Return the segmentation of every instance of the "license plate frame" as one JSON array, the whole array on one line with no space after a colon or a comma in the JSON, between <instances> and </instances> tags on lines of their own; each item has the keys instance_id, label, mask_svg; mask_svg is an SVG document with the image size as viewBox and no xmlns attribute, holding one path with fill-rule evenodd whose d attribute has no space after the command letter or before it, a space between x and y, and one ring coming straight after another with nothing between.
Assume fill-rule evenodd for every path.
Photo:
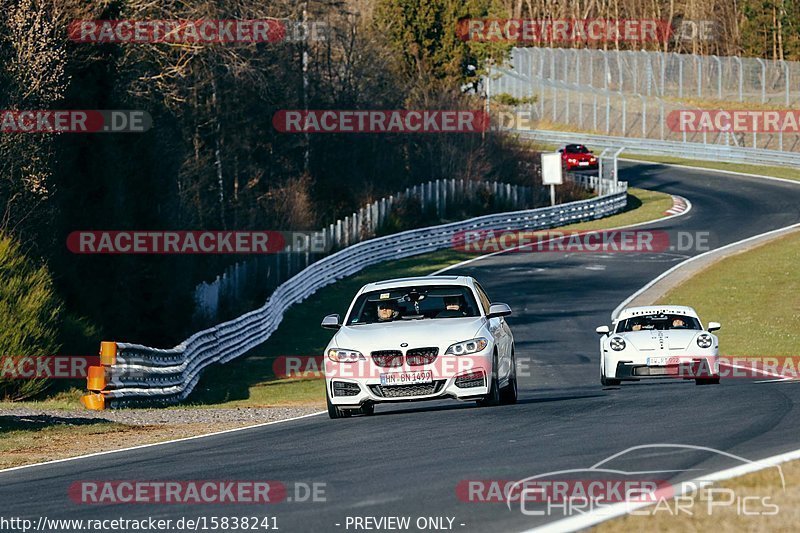
<instances>
[{"instance_id":1,"label":"license plate frame","mask_svg":"<svg viewBox=\"0 0 800 533\"><path fill-rule=\"evenodd\" d=\"M422 384L429 384L433 382L433 370L420 370L418 371L380 373L380 380L381 386L409 385Z\"/></svg>"},{"instance_id":2,"label":"license plate frame","mask_svg":"<svg viewBox=\"0 0 800 533\"><path fill-rule=\"evenodd\" d=\"M647 357L646 362L647 367L658 367L678 365L680 362L680 358L675 356L659 356L655 357Z\"/></svg>"}]
</instances>

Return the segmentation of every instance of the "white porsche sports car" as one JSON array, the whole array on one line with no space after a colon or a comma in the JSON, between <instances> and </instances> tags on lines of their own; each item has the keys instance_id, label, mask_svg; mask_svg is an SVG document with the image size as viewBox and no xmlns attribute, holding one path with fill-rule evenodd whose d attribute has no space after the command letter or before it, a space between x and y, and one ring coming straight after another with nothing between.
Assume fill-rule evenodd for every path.
<instances>
[{"instance_id":1,"label":"white porsche sports car","mask_svg":"<svg viewBox=\"0 0 800 533\"><path fill-rule=\"evenodd\" d=\"M343 322L337 314L324 317L322 327L337 330L324 353L328 413L331 418L341 418L356 413L372 415L376 403L426 400L444 398L477 401L480 406L516 402L517 390L513 335L504 318L512 312L504 303L491 303L485 292L473 277L437 276L398 279L367 284L358 291Z\"/></svg>"},{"instance_id":2,"label":"white porsche sports car","mask_svg":"<svg viewBox=\"0 0 800 533\"><path fill-rule=\"evenodd\" d=\"M694 308L683 306L644 306L627 308L615 319L611 328L602 325L595 330L600 336L600 360L601 382L604 387L618 385L623 381L635 381L654 378L673 378L694 379L698 385L719 383L718 339L712 332L720 329L720 323L710 322L705 330Z\"/></svg>"}]
</instances>

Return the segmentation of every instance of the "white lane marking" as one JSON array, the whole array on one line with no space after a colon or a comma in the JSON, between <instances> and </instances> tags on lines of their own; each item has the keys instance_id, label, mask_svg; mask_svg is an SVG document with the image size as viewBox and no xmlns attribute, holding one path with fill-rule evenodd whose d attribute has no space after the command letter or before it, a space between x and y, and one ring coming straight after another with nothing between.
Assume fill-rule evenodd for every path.
<instances>
[{"instance_id":1,"label":"white lane marking","mask_svg":"<svg viewBox=\"0 0 800 533\"><path fill-rule=\"evenodd\" d=\"M206 434L198 435L165 441L140 445L127 448L123 448L92 453L84 455L55 460L13 467L0 470L0 474L8 472L48 465L113 454L163 445L194 440L213 436L226 434L267 426L301 419L320 415L328 411L321 411L296 417L274 421L261 423L253 425L225 430Z\"/></svg>"},{"instance_id":2,"label":"white lane marking","mask_svg":"<svg viewBox=\"0 0 800 533\"><path fill-rule=\"evenodd\" d=\"M638 510L652 505L652 503L644 502L621 502L595 509L582 514L554 521L544 525L526 530L522 533L559 533L576 531L590 527L611 519L623 516L632 511ZM679 487L683 488L692 483L698 484L704 481L712 482L723 481L776 466L789 461L800 459L800 449L766 458L719 471L681 483ZM676 490L674 497L681 496L683 492Z\"/></svg>"},{"instance_id":3,"label":"white lane marking","mask_svg":"<svg viewBox=\"0 0 800 533\"><path fill-rule=\"evenodd\" d=\"M675 271L694 261L698 260L708 255L720 252L729 248L770 235L786 231L795 228L800 227L800 222L792 225L780 228L746 238L700 254L692 257L678 264L667 270L649 282L618 305L612 312L611 317L612 321L630 302L660 281Z\"/></svg>"},{"instance_id":4,"label":"white lane marking","mask_svg":"<svg viewBox=\"0 0 800 533\"><path fill-rule=\"evenodd\" d=\"M512 252L524 247L530 246L530 244L527 244L482 255L459 262L436 271L427 276L435 276L447 271L467 265L480 260L504 253ZM667 216L652 220L634 224L604 229L592 230L590 231L613 231L632 228L666 221L687 214L693 207L690 201L686 199L687 205L687 209L683 212ZM556 237L541 242L542 244L562 238L563 237ZM550 230L557 230L560 228L546 228Z\"/></svg>"},{"instance_id":5,"label":"white lane marking","mask_svg":"<svg viewBox=\"0 0 800 533\"><path fill-rule=\"evenodd\" d=\"M751 368L734 364L729 364L721 363L720 366L727 366L731 368L736 368L744 370L748 370L754 372L770 377L774 378L778 378L778 380L787 380L792 378L780 374L776 374L762 369L756 368Z\"/></svg>"}]
</instances>

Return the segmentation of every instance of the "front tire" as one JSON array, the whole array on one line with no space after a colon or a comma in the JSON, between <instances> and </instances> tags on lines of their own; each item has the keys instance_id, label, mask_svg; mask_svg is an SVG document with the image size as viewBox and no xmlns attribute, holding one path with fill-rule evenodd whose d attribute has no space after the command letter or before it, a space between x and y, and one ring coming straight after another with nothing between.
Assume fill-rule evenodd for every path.
<instances>
[{"instance_id":1,"label":"front tire","mask_svg":"<svg viewBox=\"0 0 800 533\"><path fill-rule=\"evenodd\" d=\"M621 380L617 379L613 379L607 378L604 374L602 368L601 370L601 378L600 380L603 387L619 386L621 384Z\"/></svg>"},{"instance_id":2,"label":"front tire","mask_svg":"<svg viewBox=\"0 0 800 533\"><path fill-rule=\"evenodd\" d=\"M500 402L500 394L498 382L497 367L497 354L495 353L493 360L493 365L489 385L490 389L488 394L482 399L477 401L478 406L483 407L497 406Z\"/></svg>"},{"instance_id":3,"label":"front tire","mask_svg":"<svg viewBox=\"0 0 800 533\"><path fill-rule=\"evenodd\" d=\"M508 405L516 404L518 397L518 392L516 370L515 357L512 349L511 356L511 374L508 385L500 391L500 403Z\"/></svg>"},{"instance_id":4,"label":"front tire","mask_svg":"<svg viewBox=\"0 0 800 533\"><path fill-rule=\"evenodd\" d=\"M345 418L350 416L350 412L347 410L340 409L331 402L330 398L326 391L326 398L327 408L328 414L330 419L334 419Z\"/></svg>"}]
</instances>

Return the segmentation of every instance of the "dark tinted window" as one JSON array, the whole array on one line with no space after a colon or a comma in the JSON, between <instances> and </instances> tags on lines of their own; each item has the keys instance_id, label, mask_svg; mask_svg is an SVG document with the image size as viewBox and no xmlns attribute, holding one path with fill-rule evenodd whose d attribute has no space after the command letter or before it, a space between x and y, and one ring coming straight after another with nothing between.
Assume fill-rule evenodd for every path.
<instances>
[{"instance_id":1,"label":"dark tinted window","mask_svg":"<svg viewBox=\"0 0 800 533\"><path fill-rule=\"evenodd\" d=\"M480 316L472 291L467 287L454 285L446 286L422 286L382 289L365 293L358 297L345 324L352 325L388 322L399 320L437 319L472 317Z\"/></svg>"},{"instance_id":2,"label":"dark tinted window","mask_svg":"<svg viewBox=\"0 0 800 533\"><path fill-rule=\"evenodd\" d=\"M684 315L672 314L654 314L652 315L644 315L629 318L618 323L616 333L649 330L701 330L700 322L696 318Z\"/></svg>"},{"instance_id":3,"label":"dark tinted window","mask_svg":"<svg viewBox=\"0 0 800 533\"><path fill-rule=\"evenodd\" d=\"M583 145L567 145L565 148L567 152L572 153L589 153L589 150Z\"/></svg>"}]
</instances>

